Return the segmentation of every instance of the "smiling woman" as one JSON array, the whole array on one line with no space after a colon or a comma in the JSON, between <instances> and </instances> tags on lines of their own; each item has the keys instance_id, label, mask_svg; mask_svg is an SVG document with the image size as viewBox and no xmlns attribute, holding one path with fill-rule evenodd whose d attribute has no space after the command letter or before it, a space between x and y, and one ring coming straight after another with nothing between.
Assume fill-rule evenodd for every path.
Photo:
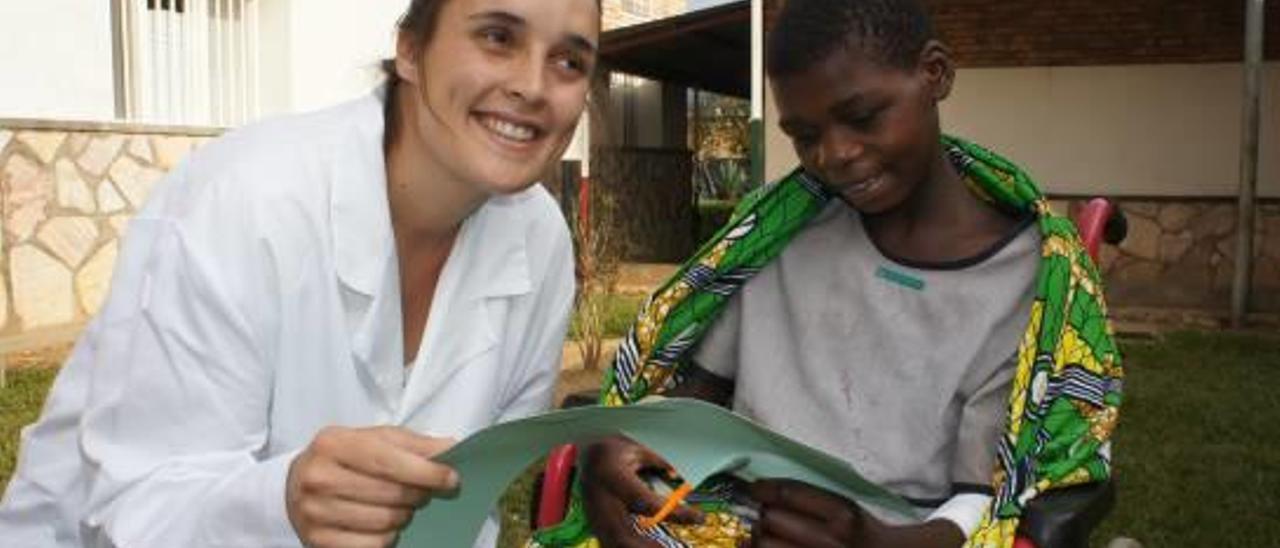
<instances>
[{"instance_id":1,"label":"smiling woman","mask_svg":"<svg viewBox=\"0 0 1280 548\"><path fill-rule=\"evenodd\" d=\"M62 369L42 415L24 436L17 469L0 506L0 538L16 546L386 546L417 508L467 481L432 459L457 439L491 424L546 410L553 394L574 291L572 252L567 228L554 202L536 181L564 152L582 112L597 54L601 16L597 0L414 0L402 19L386 85L364 98L332 109L249 125L201 148L163 182L129 227L108 299ZM491 523L475 543L492 547L496 529Z\"/></svg>"},{"instance_id":2,"label":"smiling woman","mask_svg":"<svg viewBox=\"0 0 1280 548\"><path fill-rule=\"evenodd\" d=\"M481 190L506 191L529 184L544 166L564 153L583 108L596 55L600 21L596 0L578 0L540 4L506 1L415 2L402 22L396 58L385 65L393 101L388 101L390 148L393 162L399 158L435 163L443 172L476 182ZM439 18L439 24L434 29L421 24Z\"/></svg>"}]
</instances>

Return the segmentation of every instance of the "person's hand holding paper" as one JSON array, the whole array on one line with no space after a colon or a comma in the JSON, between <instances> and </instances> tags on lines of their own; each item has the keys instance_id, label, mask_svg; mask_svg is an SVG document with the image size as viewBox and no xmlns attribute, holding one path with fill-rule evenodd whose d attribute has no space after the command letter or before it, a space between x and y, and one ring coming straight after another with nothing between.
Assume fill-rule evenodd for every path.
<instances>
[{"instance_id":1,"label":"person's hand holding paper","mask_svg":"<svg viewBox=\"0 0 1280 548\"><path fill-rule=\"evenodd\" d=\"M436 460L452 467L465 479L455 498L437 499L417 513L401 537L401 547L467 546L508 483L525 467L557 445L599 440L621 434L649 448L669 464L688 482L696 486L717 472L733 469L742 479L787 478L806 482L865 505L872 505L906 515L915 515L909 503L864 479L845 462L766 429L715 405L693 400L674 399L632 406L611 408L589 407L555 412L491 427L468 437Z\"/></svg>"}]
</instances>

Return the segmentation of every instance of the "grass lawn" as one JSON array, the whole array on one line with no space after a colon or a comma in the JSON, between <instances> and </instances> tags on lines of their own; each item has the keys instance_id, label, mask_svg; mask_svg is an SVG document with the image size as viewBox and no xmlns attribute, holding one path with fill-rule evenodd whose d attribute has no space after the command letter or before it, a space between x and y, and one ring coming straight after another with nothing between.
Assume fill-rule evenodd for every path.
<instances>
[{"instance_id":1,"label":"grass lawn","mask_svg":"<svg viewBox=\"0 0 1280 548\"><path fill-rule=\"evenodd\" d=\"M1250 336L1229 334L1177 333L1156 344L1129 343L1123 347L1127 359L1126 398L1116 436L1114 458L1118 495L1116 507L1094 538L1110 538L1117 535L1131 536L1149 547L1274 546L1280 544L1280 408L1280 336Z\"/></svg>"},{"instance_id":2,"label":"grass lawn","mask_svg":"<svg viewBox=\"0 0 1280 548\"><path fill-rule=\"evenodd\" d=\"M1096 545L1115 536L1131 536L1149 547L1274 546L1280 539L1280 426L1280 393L1274 389L1280 379L1280 335L1252 335L1189 332L1172 334L1159 342L1124 342L1127 364L1126 399L1116 440L1115 459L1118 505L1095 535ZM9 372L10 385L0 392L0 485L6 484L13 465L19 428L34 419L53 375L51 370L22 369ZM531 482L528 473L508 493L503 502L504 546L519 545L515 539L522 538Z\"/></svg>"},{"instance_id":3,"label":"grass lawn","mask_svg":"<svg viewBox=\"0 0 1280 548\"><path fill-rule=\"evenodd\" d=\"M0 490L7 484L16 463L20 429L35 420L38 416L49 388L56 374L56 368L24 368L8 371L6 388L0 389Z\"/></svg>"},{"instance_id":4,"label":"grass lawn","mask_svg":"<svg viewBox=\"0 0 1280 548\"><path fill-rule=\"evenodd\" d=\"M605 296L604 334L605 338L614 338L623 336L634 321L639 310L646 296L641 294L610 294ZM571 340L577 340L580 336L579 316L575 315L571 321L568 336Z\"/></svg>"}]
</instances>

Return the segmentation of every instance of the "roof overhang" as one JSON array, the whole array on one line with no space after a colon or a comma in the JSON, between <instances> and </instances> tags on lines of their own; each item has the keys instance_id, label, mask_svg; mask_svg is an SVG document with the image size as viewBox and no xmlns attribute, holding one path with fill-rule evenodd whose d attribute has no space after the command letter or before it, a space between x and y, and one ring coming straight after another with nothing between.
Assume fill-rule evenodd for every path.
<instances>
[{"instance_id":1,"label":"roof overhang","mask_svg":"<svg viewBox=\"0 0 1280 548\"><path fill-rule=\"evenodd\" d=\"M750 97L750 1L741 0L673 17L603 32L601 43L601 57L606 68L651 79L743 98Z\"/></svg>"}]
</instances>

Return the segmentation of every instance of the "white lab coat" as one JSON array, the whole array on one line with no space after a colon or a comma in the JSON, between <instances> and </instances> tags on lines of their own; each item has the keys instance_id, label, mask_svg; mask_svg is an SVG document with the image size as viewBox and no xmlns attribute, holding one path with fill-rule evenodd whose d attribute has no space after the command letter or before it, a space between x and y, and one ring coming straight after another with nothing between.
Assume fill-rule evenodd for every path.
<instances>
[{"instance_id":1,"label":"white lab coat","mask_svg":"<svg viewBox=\"0 0 1280 548\"><path fill-rule=\"evenodd\" d=\"M321 112L265 122L232 133L198 150L164 181L128 228L106 304L84 333L55 384L40 420L24 432L18 468L0 507L0 546L258 547L299 545L283 506L285 478L290 461L324 426L402 425L420 433L461 438L488 425L542 411L551 401L574 291L571 241L550 194L537 185L517 195L492 197L464 223L439 280L420 350L410 370L403 363L399 281L384 176L382 102L376 95ZM476 544L493 544L492 521Z\"/></svg>"}]
</instances>

